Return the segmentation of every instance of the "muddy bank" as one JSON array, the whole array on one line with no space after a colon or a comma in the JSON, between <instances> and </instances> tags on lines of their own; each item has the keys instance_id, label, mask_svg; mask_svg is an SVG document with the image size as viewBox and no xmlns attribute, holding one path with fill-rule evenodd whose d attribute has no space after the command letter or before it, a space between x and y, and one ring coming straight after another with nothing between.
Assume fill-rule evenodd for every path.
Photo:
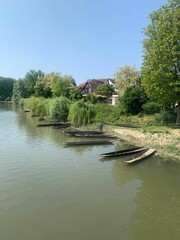
<instances>
[{"instance_id":1,"label":"muddy bank","mask_svg":"<svg viewBox=\"0 0 180 240\"><path fill-rule=\"evenodd\" d=\"M123 128L117 127L119 128L114 128L113 130L119 138L120 138L127 141L139 146L144 146L156 149L158 155L162 157L167 160L177 161L180 162L180 129L169 129L168 132L164 133L157 133L143 132L142 130Z\"/></svg>"}]
</instances>

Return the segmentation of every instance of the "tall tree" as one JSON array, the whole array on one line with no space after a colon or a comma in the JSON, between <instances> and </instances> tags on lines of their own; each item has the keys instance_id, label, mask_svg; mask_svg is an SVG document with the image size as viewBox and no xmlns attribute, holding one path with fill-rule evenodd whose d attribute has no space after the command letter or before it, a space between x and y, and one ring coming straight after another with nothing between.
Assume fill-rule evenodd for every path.
<instances>
[{"instance_id":1,"label":"tall tree","mask_svg":"<svg viewBox=\"0 0 180 240\"><path fill-rule=\"evenodd\" d=\"M35 93L35 89L34 88L36 84L36 81L40 78L44 77L44 73L40 70L37 71L33 70L29 70L31 71L27 72L24 78L24 85L27 97L29 97Z\"/></svg>"},{"instance_id":2,"label":"tall tree","mask_svg":"<svg viewBox=\"0 0 180 240\"><path fill-rule=\"evenodd\" d=\"M177 123L180 124L180 0L169 0L167 4L163 6L159 9L150 14L150 23L144 31L146 37L143 42L144 54L143 64L142 69L142 82L146 92L150 98L164 105L169 104L174 104L178 102L178 106L179 110L177 116Z\"/></svg>"},{"instance_id":3,"label":"tall tree","mask_svg":"<svg viewBox=\"0 0 180 240\"><path fill-rule=\"evenodd\" d=\"M115 74L114 73L116 87L119 92L119 95L122 95L126 90L128 88L132 86L139 86L140 84L140 75L136 68L133 65L133 67L126 65L125 66L118 69Z\"/></svg>"},{"instance_id":4,"label":"tall tree","mask_svg":"<svg viewBox=\"0 0 180 240\"><path fill-rule=\"evenodd\" d=\"M53 97L65 96L65 97L69 98L70 92L70 88L71 90L72 86L74 86L76 85L75 81L72 76L68 75L62 76L58 73L52 73L53 78L52 83L52 89Z\"/></svg>"}]
</instances>

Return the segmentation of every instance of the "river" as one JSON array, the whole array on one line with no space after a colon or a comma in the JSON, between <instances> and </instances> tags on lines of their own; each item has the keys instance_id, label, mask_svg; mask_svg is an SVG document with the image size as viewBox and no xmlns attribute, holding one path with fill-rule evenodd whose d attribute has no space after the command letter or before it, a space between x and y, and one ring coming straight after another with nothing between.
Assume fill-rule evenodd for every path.
<instances>
[{"instance_id":1,"label":"river","mask_svg":"<svg viewBox=\"0 0 180 240\"><path fill-rule=\"evenodd\" d=\"M103 162L99 154L125 148L130 145L120 139L112 145L75 147L64 147L63 142L72 140L61 130L54 129L50 127L37 128L37 118L32 118L30 113L26 113L21 109L17 108L10 104L0 103L0 240L7 240L132 240L180 240L180 164L165 162L156 155L137 164L129 165L124 163L125 158L113 159Z\"/></svg>"}]
</instances>

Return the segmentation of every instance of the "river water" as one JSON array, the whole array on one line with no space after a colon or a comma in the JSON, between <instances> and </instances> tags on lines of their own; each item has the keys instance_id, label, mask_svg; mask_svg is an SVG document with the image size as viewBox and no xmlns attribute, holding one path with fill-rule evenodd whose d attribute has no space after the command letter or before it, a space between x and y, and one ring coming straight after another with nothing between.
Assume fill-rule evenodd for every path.
<instances>
[{"instance_id":1,"label":"river water","mask_svg":"<svg viewBox=\"0 0 180 240\"><path fill-rule=\"evenodd\" d=\"M63 142L73 140L61 130L50 128L37 128L37 119L31 117L30 113L26 113L10 104L0 103L0 240L7 240L132 240L171 240L180 240L180 164L166 163L156 155L135 165L127 165L123 162L126 158L111 159L103 162L99 154L129 147L128 143L118 140L112 145L75 147L68 148L63 146Z\"/></svg>"}]
</instances>

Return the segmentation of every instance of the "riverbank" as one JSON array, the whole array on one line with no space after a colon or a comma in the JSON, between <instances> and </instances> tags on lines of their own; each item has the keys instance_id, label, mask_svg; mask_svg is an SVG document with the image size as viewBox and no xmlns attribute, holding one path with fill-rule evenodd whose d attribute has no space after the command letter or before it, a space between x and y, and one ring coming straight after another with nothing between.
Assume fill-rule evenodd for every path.
<instances>
[{"instance_id":1,"label":"riverbank","mask_svg":"<svg viewBox=\"0 0 180 240\"><path fill-rule=\"evenodd\" d=\"M134 145L143 146L156 149L158 155L162 157L166 160L169 161L173 161L180 162L180 129L163 128L158 130L152 130L153 128L149 130L141 129L126 128L120 127L114 127L113 130L119 138L120 138L126 141L133 143Z\"/></svg>"}]
</instances>

